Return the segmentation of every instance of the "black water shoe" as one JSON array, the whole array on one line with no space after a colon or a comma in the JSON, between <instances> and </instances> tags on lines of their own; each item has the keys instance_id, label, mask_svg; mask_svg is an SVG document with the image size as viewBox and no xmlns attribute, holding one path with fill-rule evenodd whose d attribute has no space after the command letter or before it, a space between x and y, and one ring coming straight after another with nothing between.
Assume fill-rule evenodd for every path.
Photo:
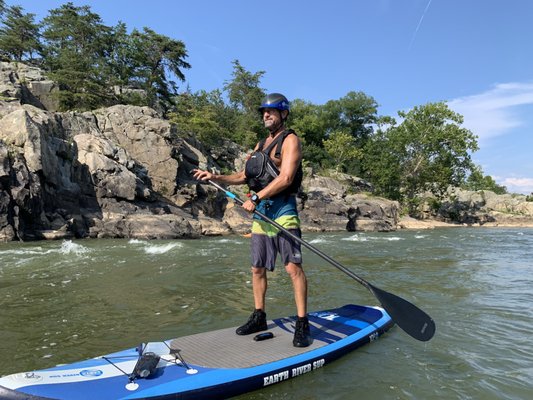
<instances>
[{"instance_id":1,"label":"black water shoe","mask_svg":"<svg viewBox=\"0 0 533 400\"><path fill-rule=\"evenodd\" d=\"M294 337L293 340L293 346L298 347L306 347L310 346L312 342L312 338L310 332L309 322L307 317L300 318L299 316L296 322Z\"/></svg>"},{"instance_id":2,"label":"black water shoe","mask_svg":"<svg viewBox=\"0 0 533 400\"><path fill-rule=\"evenodd\" d=\"M247 335L268 329L266 319L266 313L261 310L256 309L250 317L246 324L242 325L241 327L237 328L236 333L238 335Z\"/></svg>"}]
</instances>

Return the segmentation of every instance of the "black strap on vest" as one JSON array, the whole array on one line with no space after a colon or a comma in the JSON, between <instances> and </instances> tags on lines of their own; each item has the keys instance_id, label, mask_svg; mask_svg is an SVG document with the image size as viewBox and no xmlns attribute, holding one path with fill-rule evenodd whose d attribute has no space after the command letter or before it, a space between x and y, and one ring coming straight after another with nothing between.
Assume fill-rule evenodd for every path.
<instances>
[{"instance_id":1,"label":"black strap on vest","mask_svg":"<svg viewBox=\"0 0 533 400\"><path fill-rule=\"evenodd\" d=\"M275 153L275 157L279 159L281 155L282 145L284 140L288 135L292 134L296 134L294 130L290 129L286 129L283 133L278 136L263 152L263 149L266 139L261 140L258 145L257 152L261 152L267 156L271 161L270 154L275 145L277 145ZM300 163L297 171L293 181L290 186L277 195L283 195L287 196L298 193L302 182L303 177L303 173L302 164Z\"/></svg>"},{"instance_id":2,"label":"black strap on vest","mask_svg":"<svg viewBox=\"0 0 533 400\"><path fill-rule=\"evenodd\" d=\"M271 143L269 145L264 151L264 153L266 153L270 158L270 153L273 148L277 145L276 151L275 153L275 157L279 159L281 155L281 151L283 142L286 137L290 134L295 134L294 130L290 129L287 129L281 134ZM258 151L263 151L263 147L266 141L266 139L264 139L259 142L258 149Z\"/></svg>"}]
</instances>

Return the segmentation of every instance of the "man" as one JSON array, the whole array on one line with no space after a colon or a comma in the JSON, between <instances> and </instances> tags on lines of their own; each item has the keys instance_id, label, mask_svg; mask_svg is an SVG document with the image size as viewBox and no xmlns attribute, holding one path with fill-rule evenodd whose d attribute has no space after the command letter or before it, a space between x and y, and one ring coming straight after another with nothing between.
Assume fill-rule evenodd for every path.
<instances>
[{"instance_id":1,"label":"man","mask_svg":"<svg viewBox=\"0 0 533 400\"><path fill-rule=\"evenodd\" d=\"M300 224L296 203L296 194L302 181L302 153L300 140L292 130L286 130L285 123L290 111L290 106L286 97L278 93L273 93L266 96L259 109L265 126L270 134L256 145L254 152L249 158L244 170L230 175L216 175L206 171L194 170L194 178L202 180L211 180L228 185L247 184L255 192L241 206L252 214L256 209L277 222L296 236L301 237ZM307 314L307 279L303 270L300 244L287 236L254 214L251 243L252 263L252 281L255 310L247 322L236 330L237 335L247 335L267 329L265 306L265 298L267 287L267 270L273 271L278 252L292 281L298 318L296 323L293 344L297 347L308 347L312 342Z\"/></svg>"}]
</instances>

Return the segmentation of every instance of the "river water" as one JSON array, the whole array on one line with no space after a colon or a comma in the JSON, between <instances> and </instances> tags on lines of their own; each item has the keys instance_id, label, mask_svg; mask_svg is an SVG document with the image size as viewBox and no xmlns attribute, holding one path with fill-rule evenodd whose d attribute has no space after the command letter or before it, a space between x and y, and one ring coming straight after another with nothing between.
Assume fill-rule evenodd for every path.
<instances>
[{"instance_id":1,"label":"river water","mask_svg":"<svg viewBox=\"0 0 533 400\"><path fill-rule=\"evenodd\" d=\"M533 393L533 228L448 228L428 231L402 231L390 233L348 233L306 234L305 239L374 285L407 299L426 311L437 323L437 333L430 342L417 342L395 326L379 340L361 348L324 368L238 399L529 399ZM149 341L157 341L194 333L239 325L247 319L252 306L249 270L248 239L235 236L171 241L99 240L16 243L0 243L0 375L42 368L101 355ZM318 310L350 303L376 305L376 300L363 286L305 249L304 262L310 284L309 309ZM267 311L270 318L295 314L291 284L283 269L279 268L270 276Z\"/></svg>"}]
</instances>

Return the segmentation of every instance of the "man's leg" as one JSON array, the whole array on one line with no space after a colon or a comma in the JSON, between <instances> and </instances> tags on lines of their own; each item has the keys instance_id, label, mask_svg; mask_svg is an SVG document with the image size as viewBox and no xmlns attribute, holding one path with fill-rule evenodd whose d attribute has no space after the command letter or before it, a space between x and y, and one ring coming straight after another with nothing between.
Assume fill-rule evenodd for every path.
<instances>
[{"instance_id":1,"label":"man's leg","mask_svg":"<svg viewBox=\"0 0 533 400\"><path fill-rule=\"evenodd\" d=\"M298 317L307 317L307 292L308 288L306 276L304 272L301 264L297 264L290 262L284 267L291 278L293 286L294 291L294 295L297 311Z\"/></svg>"},{"instance_id":2,"label":"man's leg","mask_svg":"<svg viewBox=\"0 0 533 400\"><path fill-rule=\"evenodd\" d=\"M266 268L252 267L252 283L255 309L265 311L265 298L268 285L266 272Z\"/></svg>"},{"instance_id":3,"label":"man's leg","mask_svg":"<svg viewBox=\"0 0 533 400\"><path fill-rule=\"evenodd\" d=\"M312 344L312 340L309 323L307 316L307 280L301 264L297 264L289 262L285 267L292 280L294 290L294 294L297 310L298 317L295 326L295 331L293 341L293 345L296 347L306 347Z\"/></svg>"},{"instance_id":4,"label":"man's leg","mask_svg":"<svg viewBox=\"0 0 533 400\"><path fill-rule=\"evenodd\" d=\"M267 283L266 268L252 267L252 281L253 291L255 310L247 322L236 330L237 335L246 335L269 329L266 322L265 303L265 299L267 287Z\"/></svg>"}]
</instances>

